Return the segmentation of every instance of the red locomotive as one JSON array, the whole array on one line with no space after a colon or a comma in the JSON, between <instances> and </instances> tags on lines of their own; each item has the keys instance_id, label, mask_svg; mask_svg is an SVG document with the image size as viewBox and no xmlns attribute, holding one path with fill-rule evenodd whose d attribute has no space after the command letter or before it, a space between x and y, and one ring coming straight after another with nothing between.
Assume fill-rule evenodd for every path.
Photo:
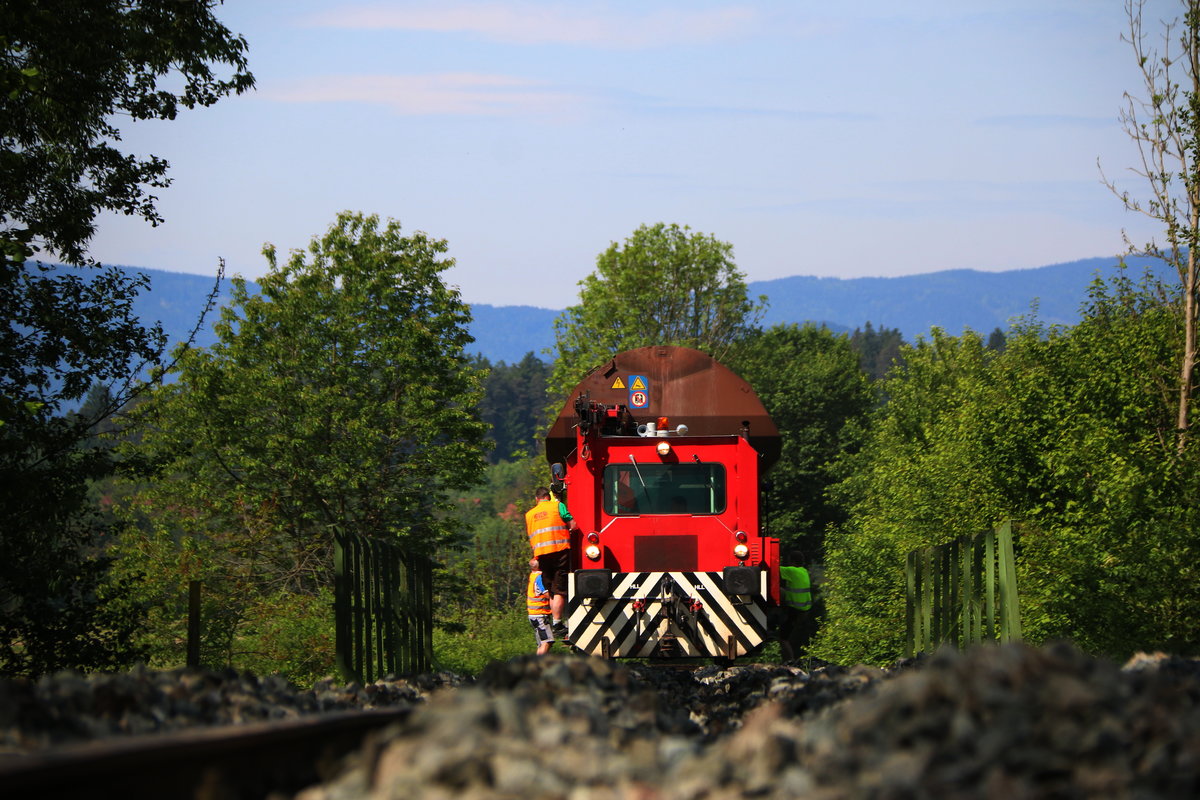
<instances>
[{"instance_id":1,"label":"red locomotive","mask_svg":"<svg viewBox=\"0 0 1200 800\"><path fill-rule=\"evenodd\" d=\"M563 498L580 529L573 533L567 614L570 643L580 651L604 657L710 658L731 659L756 652L768 636L768 608L779 604L779 541L762 535L760 476L779 458L779 433L750 385L710 356L691 348L654 346L624 351L588 374L572 392L546 437L546 452L558 497Z\"/></svg>"}]
</instances>

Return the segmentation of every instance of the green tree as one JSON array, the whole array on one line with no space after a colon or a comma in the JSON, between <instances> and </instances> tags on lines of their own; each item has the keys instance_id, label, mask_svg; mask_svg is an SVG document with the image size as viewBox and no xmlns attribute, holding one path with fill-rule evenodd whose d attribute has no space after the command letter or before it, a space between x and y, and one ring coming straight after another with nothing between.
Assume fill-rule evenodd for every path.
<instances>
[{"instance_id":1,"label":"green tree","mask_svg":"<svg viewBox=\"0 0 1200 800\"><path fill-rule=\"evenodd\" d=\"M1173 392L1177 318L1153 286L1136 286L1123 276L1109 283L1095 282L1078 326L1048 328L1028 319L1013 327L1003 351L987 349L977 334L949 338L938 331L905 352L905 366L886 381L887 405L876 412L864 448L846 461L847 478L836 487L836 498L847 507L848 521L826 537L828 623L819 636L817 654L839 661L889 661L902 653L904 622L904 556L910 551L985 529L1007 518L1019 522L1018 569L1023 634L1036 643L1064 637L1095 653L1121 658L1138 649L1193 653L1200 628L1200 593L1195 582L1198 467L1193 458L1177 458L1172 404L1162 402Z\"/></svg>"},{"instance_id":2,"label":"green tree","mask_svg":"<svg viewBox=\"0 0 1200 800\"><path fill-rule=\"evenodd\" d=\"M480 407L481 418L491 426L491 437L494 444L489 461L494 464L506 459L519 458L534 454L538 450L537 431L542 418L549 367L530 351L518 363L509 365L502 361L493 366L482 358L480 366L486 370L485 395Z\"/></svg>"},{"instance_id":3,"label":"green tree","mask_svg":"<svg viewBox=\"0 0 1200 800\"><path fill-rule=\"evenodd\" d=\"M846 522L832 527L825 536L826 580L823 589L828 617L815 645L815 653L832 661L886 663L903 652L905 554L912 549L943 542L989 523L1000 512L971 459L977 449L968 445L975 431L963 398L986 368L987 354L978 336L968 334L957 340L934 328L930 337L904 349L903 361L882 384L889 401L874 411L862 449L845 454L836 468L846 477L831 489L833 499L847 514Z\"/></svg>"},{"instance_id":4,"label":"green tree","mask_svg":"<svg viewBox=\"0 0 1200 800\"><path fill-rule=\"evenodd\" d=\"M1180 455L1171 397L1177 379L1179 334L1177 310L1163 301L1155 284L1135 285L1123 277L1106 284L1094 283L1082 322L1069 330L1030 327L1012 338L990 390L1002 412L995 417L995 435L989 444L996 456L1020 467L996 481L1026 526L1018 566L1025 628L1033 639L1070 638L1089 650L1120 658L1138 649L1194 654L1200 622L1200 599L1193 567L1200 550L1197 538L1197 465L1193 449ZM1012 429L1025 429L1025 436L1013 437Z\"/></svg>"},{"instance_id":5,"label":"green tree","mask_svg":"<svg viewBox=\"0 0 1200 800\"><path fill-rule=\"evenodd\" d=\"M154 157L139 158L120 152L118 120L173 119L180 107L203 106L253 85L244 60L245 43L214 20L211 2L98 0L45 0L0 4L0 311L7 324L0 326L0 515L5 519L0 545L0 672L34 675L64 667L110 667L137 656L119 643L127 638L129 617L118 618L120 589L102 589L105 565L92 554L106 526L87 504L87 483L112 471L106 448L80 448L98 421L128 402L141 367L160 357L164 338L157 327L147 329L132 314L132 298L148 284L145 276L127 276L113 268L57 269L27 262L37 251L82 266L98 213L113 210L160 222L149 190L167 185L167 162ZM108 407L89 406L89 416L65 413L96 381L112 388ZM222 79L212 70L226 68L233 74Z\"/></svg>"},{"instance_id":6,"label":"green tree","mask_svg":"<svg viewBox=\"0 0 1200 800\"><path fill-rule=\"evenodd\" d=\"M873 403L873 396L848 338L812 325L777 325L739 344L732 366L754 388L782 435L781 457L768 476L770 488L767 495L772 535L779 538L783 548L800 548L811 563L820 563L823 556L823 537L826 526L841 519L841 512L826 497L826 489L834 480L830 465L844 452L854 449L861 424Z\"/></svg>"},{"instance_id":7,"label":"green tree","mask_svg":"<svg viewBox=\"0 0 1200 800\"><path fill-rule=\"evenodd\" d=\"M525 609L525 596L531 553L525 530L524 514L531 503L539 460L532 455L518 460L501 462L488 466L482 483L456 495L453 518L460 533L458 540L445 545L437 555L442 568L435 573L435 613L434 658L438 668L475 674L489 661L531 652L533 641Z\"/></svg>"},{"instance_id":8,"label":"green tree","mask_svg":"<svg viewBox=\"0 0 1200 800\"><path fill-rule=\"evenodd\" d=\"M548 386L553 406L592 368L619 351L649 345L683 345L700 349L721 360L734 344L754 330L764 310L765 296L754 302L748 296L744 277L733 261L731 245L706 234L692 233L690 227L660 223L640 226L623 244L614 243L598 257L596 270L580 282L580 301L555 319L556 357Z\"/></svg>"},{"instance_id":9,"label":"green tree","mask_svg":"<svg viewBox=\"0 0 1200 800\"><path fill-rule=\"evenodd\" d=\"M1130 170L1145 181L1149 196L1142 198L1120 189L1105 177L1104 181L1126 207L1163 225L1164 245L1153 240L1141 246L1126 240L1130 254L1152 256L1175 268L1179 282L1173 295L1181 335L1176 358L1178 367L1174 393L1176 453L1183 454L1189 437L1191 407L1196 390L1197 321L1200 310L1200 278L1197 261L1200 249L1200 0L1182 0L1182 29L1179 18L1164 23L1161 50L1147 43L1143 16L1144 0L1126 0L1129 29L1123 39L1130 44L1143 78L1146 95L1140 98L1125 92L1126 107L1119 116L1125 130L1139 150L1141 165Z\"/></svg>"},{"instance_id":10,"label":"green tree","mask_svg":"<svg viewBox=\"0 0 1200 800\"><path fill-rule=\"evenodd\" d=\"M876 330L868 320L864 329L856 328L850 337L851 346L858 355L860 368L873 380L881 380L900 361L905 343L899 329L880 328Z\"/></svg>"},{"instance_id":11,"label":"green tree","mask_svg":"<svg viewBox=\"0 0 1200 800\"><path fill-rule=\"evenodd\" d=\"M1007 337L1001 328L995 327L988 337L986 345L988 349L996 351L1003 351L1006 346Z\"/></svg>"},{"instance_id":12,"label":"green tree","mask_svg":"<svg viewBox=\"0 0 1200 800\"><path fill-rule=\"evenodd\" d=\"M178 380L157 390L137 414L146 431L143 444L159 462L158 482L136 498L134 507L147 511L142 527L128 534L123 551L131 555L158 542L161 561L177 560L168 577L178 581L199 576L227 589L218 594L229 599L228 618L240 623L251 606L282 591L311 595L330 581L330 546L336 530L401 541L411 552L430 553L454 532L444 513L449 492L472 485L481 473L485 427L477 415L482 377L465 356L469 309L439 275L454 263L443 255L448 245L419 233L402 237L398 222L343 212L327 233L281 263L273 246L264 250L271 271L259 282L260 294L250 294L243 280L234 279L232 300L216 327L219 340L211 349L184 352L176 369ZM189 549L202 556L183 562L177 554ZM178 594L180 585L151 587Z\"/></svg>"},{"instance_id":13,"label":"green tree","mask_svg":"<svg viewBox=\"0 0 1200 800\"><path fill-rule=\"evenodd\" d=\"M245 61L246 42L215 20L212 0L40 0L32 3L5 3L0 9L0 241L6 261L20 265L39 247L72 263L83 263L96 216L104 210L139 216L153 224L161 222L149 189L166 188L168 163L157 156L139 157L121 152L114 144L122 139L117 120L172 120L182 108L210 105L231 92L242 93L254 85Z\"/></svg>"}]
</instances>

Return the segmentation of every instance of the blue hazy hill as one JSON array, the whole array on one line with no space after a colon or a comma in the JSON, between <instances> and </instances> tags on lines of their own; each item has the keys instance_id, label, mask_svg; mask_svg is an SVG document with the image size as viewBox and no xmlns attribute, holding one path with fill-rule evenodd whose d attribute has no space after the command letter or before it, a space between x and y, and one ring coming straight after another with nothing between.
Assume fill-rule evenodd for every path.
<instances>
[{"instance_id":1,"label":"blue hazy hill","mask_svg":"<svg viewBox=\"0 0 1200 800\"><path fill-rule=\"evenodd\" d=\"M897 328L910 343L936 326L956 336L968 327L985 335L997 327L1006 331L1011 319L1029 314L1036 304L1037 319L1050 324L1074 324L1087 295L1087 288L1097 274L1109 277L1115 273L1116 258L1094 258L1030 269L1001 272L954 270L899 277L842 279L798 276L748 283L751 296L767 295L769 303L765 324L818 322L838 331L849 331L871 322L875 328ZM516 363L529 352L548 361L545 351L554 344L553 321L562 311L531 306L499 306L473 303L470 330L476 341L470 349L494 362ZM161 321L172 345L185 339L195 322L215 278L143 268L121 267L126 270L145 272L151 278L151 289L139 297L134 306L142 321ZM197 339L197 345L208 346L216 340L211 328L218 315L213 312ZM1138 273L1147 262L1133 259L1131 273ZM221 303L229 301L228 282L222 284Z\"/></svg>"},{"instance_id":2,"label":"blue hazy hill","mask_svg":"<svg viewBox=\"0 0 1200 800\"><path fill-rule=\"evenodd\" d=\"M936 326L954 336L968 328L985 335L997 328L1007 330L1012 319L1036 312L1035 317L1046 324L1072 324L1076 323L1089 286L1097 275L1107 278L1114 276L1118 263L1116 258L1093 258L1036 268L999 272L952 270L900 277L843 279L797 276L749 283L752 296L767 295L770 305L763 321L767 324L813 321L824 321L854 329L870 321L875 328L898 328L910 344ZM1152 262L1147 259L1130 259L1128 274L1135 279ZM1158 261L1156 273L1165 280L1173 280Z\"/></svg>"}]
</instances>

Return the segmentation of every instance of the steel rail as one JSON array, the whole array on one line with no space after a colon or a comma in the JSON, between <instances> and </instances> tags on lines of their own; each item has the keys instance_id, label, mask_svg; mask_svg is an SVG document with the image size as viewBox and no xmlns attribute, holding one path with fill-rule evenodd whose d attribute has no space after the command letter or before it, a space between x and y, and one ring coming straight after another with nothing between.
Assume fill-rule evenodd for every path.
<instances>
[{"instance_id":1,"label":"steel rail","mask_svg":"<svg viewBox=\"0 0 1200 800\"><path fill-rule=\"evenodd\" d=\"M332 776L345 755L361 747L370 732L408 717L413 707L309 715L297 719L194 729L171 733L118 738L0 757L0 792L8 799L68 797L138 800L152 798L198 800L246 800L264 798L273 792L291 794Z\"/></svg>"}]
</instances>

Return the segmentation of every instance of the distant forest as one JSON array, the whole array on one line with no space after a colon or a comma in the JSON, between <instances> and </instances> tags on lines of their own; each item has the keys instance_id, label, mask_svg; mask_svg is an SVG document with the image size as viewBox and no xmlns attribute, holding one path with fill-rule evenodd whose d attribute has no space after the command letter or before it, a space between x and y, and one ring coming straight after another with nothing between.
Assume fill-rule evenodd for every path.
<instances>
[{"instance_id":1,"label":"distant forest","mask_svg":"<svg viewBox=\"0 0 1200 800\"><path fill-rule=\"evenodd\" d=\"M531 351L517 362L511 364L501 361L493 364L483 356L476 357L476 366L488 369L485 385L485 397L480 407L483 420L490 426L490 437L494 444L488 457L491 463L538 454L538 427L541 423L546 394L546 382L552 367ZM907 343L897 328L876 328L868 321L862 328L856 328L849 336L852 348L858 355L860 368L874 381L882 379L891 368L902 360L901 349ZM996 328L988 338L988 349L1003 350L1005 334Z\"/></svg>"}]
</instances>

